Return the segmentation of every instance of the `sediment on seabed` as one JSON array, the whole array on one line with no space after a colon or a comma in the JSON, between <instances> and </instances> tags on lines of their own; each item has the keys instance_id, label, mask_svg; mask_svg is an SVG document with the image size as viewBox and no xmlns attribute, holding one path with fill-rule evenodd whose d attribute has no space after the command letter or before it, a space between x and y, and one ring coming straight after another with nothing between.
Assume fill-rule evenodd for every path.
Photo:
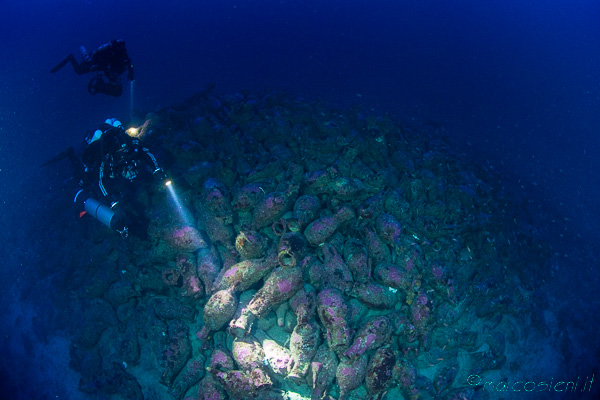
<instances>
[{"instance_id":1,"label":"sediment on seabed","mask_svg":"<svg viewBox=\"0 0 600 400\"><path fill-rule=\"evenodd\" d=\"M551 250L531 227L527 216L504 190L499 175L482 165L473 165L449 150L450 145L423 127L412 126L358 108L335 109L322 102L295 98L278 92L220 95L204 92L183 103L147 114L141 121L140 139L152 149L171 176L180 204L176 207L166 191L142 191L136 213L149 221L147 237L123 239L91 220L73 232L79 243L65 270L76 271L68 283L74 294L77 325L71 344L71 367L81 374L80 391L127 399L201 399L368 398L391 399L476 398L475 387L469 385L469 376L493 377L507 371L518 375L522 346L543 346L549 333L542 315L544 306L534 294L547 272Z\"/></svg>"}]
</instances>

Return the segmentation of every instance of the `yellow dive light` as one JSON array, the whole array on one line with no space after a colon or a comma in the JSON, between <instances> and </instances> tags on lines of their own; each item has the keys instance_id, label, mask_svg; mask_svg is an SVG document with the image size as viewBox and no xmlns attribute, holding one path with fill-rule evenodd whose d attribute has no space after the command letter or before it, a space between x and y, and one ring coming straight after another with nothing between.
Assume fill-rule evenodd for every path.
<instances>
[{"instance_id":1,"label":"yellow dive light","mask_svg":"<svg viewBox=\"0 0 600 400\"><path fill-rule=\"evenodd\" d=\"M131 137L138 137L140 129L135 127L131 127L125 131Z\"/></svg>"}]
</instances>

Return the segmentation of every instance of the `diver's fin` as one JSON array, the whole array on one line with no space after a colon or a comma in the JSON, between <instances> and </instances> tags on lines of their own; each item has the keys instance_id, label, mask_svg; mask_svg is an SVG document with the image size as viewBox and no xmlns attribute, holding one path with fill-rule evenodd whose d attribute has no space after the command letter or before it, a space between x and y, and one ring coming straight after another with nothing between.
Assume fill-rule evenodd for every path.
<instances>
[{"instance_id":1,"label":"diver's fin","mask_svg":"<svg viewBox=\"0 0 600 400\"><path fill-rule=\"evenodd\" d=\"M70 54L66 58L57 65L49 72L54 73L55 73L61 69L70 61L73 56L74 55Z\"/></svg>"},{"instance_id":2,"label":"diver's fin","mask_svg":"<svg viewBox=\"0 0 600 400\"><path fill-rule=\"evenodd\" d=\"M74 155L74 150L72 146L66 150L62 152L55 157L49 160L40 166L41 167L45 167L51 164L55 163L64 159L73 157Z\"/></svg>"}]
</instances>

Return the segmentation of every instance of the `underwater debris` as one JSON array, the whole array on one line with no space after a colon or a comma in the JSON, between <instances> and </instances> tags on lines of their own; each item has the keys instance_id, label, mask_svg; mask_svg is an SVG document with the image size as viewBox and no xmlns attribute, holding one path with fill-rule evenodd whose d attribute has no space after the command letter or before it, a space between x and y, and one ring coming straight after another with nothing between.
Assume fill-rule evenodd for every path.
<instances>
[{"instance_id":1,"label":"underwater debris","mask_svg":"<svg viewBox=\"0 0 600 400\"><path fill-rule=\"evenodd\" d=\"M507 365L505 335L477 332L474 327L478 321L494 330L508 313L523 315L538 306L513 285L535 285L520 272L525 263L543 263L546 252L530 250L527 262L519 258L512 229L509 197L493 185L497 177L457 162L442 142L406 129L388 117L366 116L359 110L336 111L321 103L289 98L278 93L221 96L212 94L191 98L187 103L147 115L145 139L174 156L173 174L186 180L178 189L183 206L191 218L182 225L159 192L144 200L151 222L148 229L149 243L130 242L126 252L118 243L88 241L91 248L117 247L119 256L111 255L112 272L101 271L102 263L91 265L82 287L77 288L84 317L72 345L72 367L83 375L82 390L111 397L112 387L92 384L94 377L110 375L102 361L109 342L123 347L128 370L116 375L134 391L143 382L165 398L229 399L280 399L288 391L314 400L360 396L387 400L386 393L401 393L407 399L443 397L467 393L455 377L467 374L466 367L480 373ZM467 365L446 362L448 357L456 359L458 348L470 352ZM533 234L520 242L539 249L544 247ZM475 346L484 342L489 350L476 353Z\"/></svg>"}]
</instances>

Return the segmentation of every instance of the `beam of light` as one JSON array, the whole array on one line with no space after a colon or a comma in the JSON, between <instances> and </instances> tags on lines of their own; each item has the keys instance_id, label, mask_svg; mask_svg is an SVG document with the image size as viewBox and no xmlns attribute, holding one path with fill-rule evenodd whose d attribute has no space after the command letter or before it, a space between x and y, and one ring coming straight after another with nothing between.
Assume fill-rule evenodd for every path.
<instances>
[{"instance_id":1,"label":"beam of light","mask_svg":"<svg viewBox=\"0 0 600 400\"><path fill-rule=\"evenodd\" d=\"M131 123L133 121L134 99L134 80L130 81L130 113L129 122Z\"/></svg>"},{"instance_id":2,"label":"beam of light","mask_svg":"<svg viewBox=\"0 0 600 400\"><path fill-rule=\"evenodd\" d=\"M182 223L187 226L194 226L194 219L191 213L186 206L183 205L176 191L176 189L171 180L165 181L165 187L166 187L170 197L172 205L173 205Z\"/></svg>"}]
</instances>

